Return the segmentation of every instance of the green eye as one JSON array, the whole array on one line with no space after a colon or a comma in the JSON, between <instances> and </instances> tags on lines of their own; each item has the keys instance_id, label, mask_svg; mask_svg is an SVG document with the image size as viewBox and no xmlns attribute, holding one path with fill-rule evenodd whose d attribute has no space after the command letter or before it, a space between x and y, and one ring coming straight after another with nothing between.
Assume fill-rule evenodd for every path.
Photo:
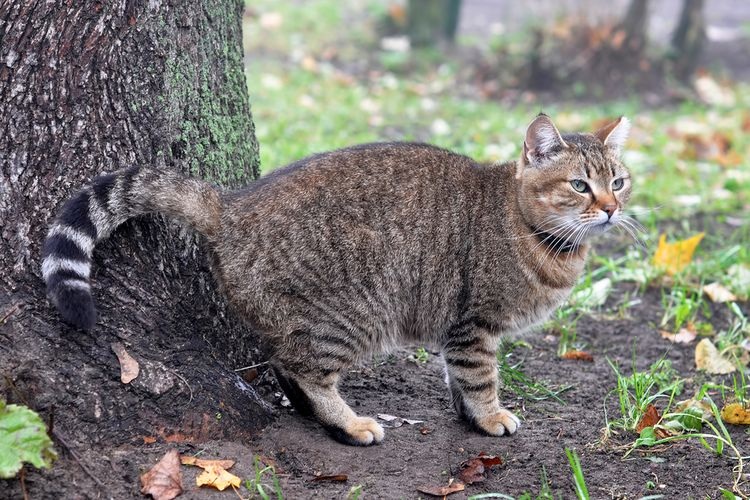
<instances>
[{"instance_id":1,"label":"green eye","mask_svg":"<svg viewBox=\"0 0 750 500\"><path fill-rule=\"evenodd\" d=\"M623 187L624 183L624 182L623 178L617 178L619 179L615 179L612 183L612 189L616 191L621 189Z\"/></svg>"},{"instance_id":2,"label":"green eye","mask_svg":"<svg viewBox=\"0 0 750 500\"><path fill-rule=\"evenodd\" d=\"M582 180L578 179L574 179L576 180L569 181L574 190L581 193L588 191L588 187L587 183Z\"/></svg>"}]
</instances>

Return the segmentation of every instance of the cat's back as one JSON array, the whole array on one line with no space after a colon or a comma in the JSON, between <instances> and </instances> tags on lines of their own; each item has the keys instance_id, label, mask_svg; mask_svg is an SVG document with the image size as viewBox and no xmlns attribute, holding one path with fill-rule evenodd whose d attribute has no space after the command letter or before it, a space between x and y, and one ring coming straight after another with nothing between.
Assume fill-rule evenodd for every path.
<instances>
[{"instance_id":1,"label":"cat's back","mask_svg":"<svg viewBox=\"0 0 750 500\"><path fill-rule=\"evenodd\" d=\"M263 177L229 197L231 210L244 211L254 206L272 211L287 208L297 208L312 201L318 205L328 202L359 202L371 200L381 204L387 200L401 198L407 200L418 191L439 190L441 186L451 184L460 190L459 184L468 182L472 172L477 166L473 160L445 149L423 143L401 142L384 142L360 145L313 155L281 168Z\"/></svg>"}]
</instances>

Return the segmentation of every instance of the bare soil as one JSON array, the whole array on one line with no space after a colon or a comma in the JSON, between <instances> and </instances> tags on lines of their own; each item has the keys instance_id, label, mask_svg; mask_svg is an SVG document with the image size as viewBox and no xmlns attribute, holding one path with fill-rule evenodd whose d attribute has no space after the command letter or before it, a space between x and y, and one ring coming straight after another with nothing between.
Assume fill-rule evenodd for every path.
<instances>
[{"instance_id":1,"label":"bare soil","mask_svg":"<svg viewBox=\"0 0 750 500\"><path fill-rule=\"evenodd\" d=\"M660 493L666 498L718 498L720 487L731 488L733 461L725 455L717 458L694 440L631 455L626 461L617 446L633 440L634 436L618 436L603 445L599 443L605 423L605 403L610 416L618 416L614 397L606 398L616 382L607 357L628 371L635 351L638 369L644 369L664 354L682 375L691 379L683 394L687 398L703 380L694 372L693 345L672 345L658 335L655 325L661 316L660 291L652 289L641 295L641 303L629 309L626 319L586 317L579 322L578 338L594 356L594 362L562 360L556 356L557 340L538 330L524 337L532 347L516 349L512 359L523 362L523 370L534 379L572 386L562 395L565 405L553 400L526 401L505 390L501 396L503 403L523 419L522 427L513 437L490 437L477 434L455 416L443 379L441 358L432 354L424 365L407 360L414 349L399 351L349 373L341 391L359 414L374 416L383 413L425 422L386 429L386 439L380 446L352 447L334 442L316 422L301 417L291 408L283 406L280 391L270 372L262 367L252 384L275 409L275 419L258 433L214 432L202 439L176 433L146 445L142 436L131 436L126 442L101 440L92 443L73 428L62 429L70 437L65 444L55 443L61 458L50 471L26 470L25 483L31 498L139 498L139 477L171 449L208 458L230 458L238 461L231 471L243 478L254 478L253 457L275 465L284 498L346 498L351 488L361 486L361 498L425 498L416 487L445 485L458 471L461 463L482 453L501 456L505 463L488 471L486 481L467 485L466 490L449 497L458 499L485 492L498 492L516 496L528 491L539 492L543 466L554 492L565 498L575 497L572 476L563 448L577 449L591 498L635 498ZM194 479L198 471L183 466L183 499L236 498L233 493L196 489ZM0 498L23 498L19 479L0 481ZM748 436L742 428L730 428L735 444L742 450L748 448ZM607 303L610 308L618 304L633 286L620 284ZM720 328L730 320L724 310L717 307L711 321ZM317 475L346 474L346 482L313 481ZM213 428L221 428L221 412L242 412L241 408L217 408ZM266 491L273 491L271 476L265 476ZM192 397L199 402L203 395L196 389Z\"/></svg>"}]
</instances>

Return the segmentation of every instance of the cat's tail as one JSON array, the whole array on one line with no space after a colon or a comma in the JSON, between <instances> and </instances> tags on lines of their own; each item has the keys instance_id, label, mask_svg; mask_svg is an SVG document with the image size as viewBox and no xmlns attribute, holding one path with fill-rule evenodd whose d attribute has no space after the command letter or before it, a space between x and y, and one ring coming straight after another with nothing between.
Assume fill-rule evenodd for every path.
<instances>
[{"instance_id":1,"label":"cat's tail","mask_svg":"<svg viewBox=\"0 0 750 500\"><path fill-rule=\"evenodd\" d=\"M48 296L58 309L64 320L81 329L90 330L96 322L96 313L89 283L92 253L96 243L106 238L121 224L131 218L148 213L161 213L187 224L210 239L218 233L222 206L219 193L212 186L197 179L183 177L173 172L133 167L95 178L91 184L81 190L65 203L50 228L43 246L41 270Z\"/></svg>"}]
</instances>

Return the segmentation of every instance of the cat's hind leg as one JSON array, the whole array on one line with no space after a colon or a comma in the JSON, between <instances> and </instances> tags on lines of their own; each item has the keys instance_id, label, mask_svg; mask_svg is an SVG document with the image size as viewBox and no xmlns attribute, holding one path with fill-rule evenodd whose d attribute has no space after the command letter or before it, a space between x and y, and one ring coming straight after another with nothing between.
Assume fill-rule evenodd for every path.
<instances>
[{"instance_id":1,"label":"cat's hind leg","mask_svg":"<svg viewBox=\"0 0 750 500\"><path fill-rule=\"evenodd\" d=\"M294 407L303 415L314 416L336 440L346 444L365 446L381 442L384 436L383 427L372 418L357 416L340 395L338 389L340 374L354 362L354 352L349 356L345 354L344 339L333 350L329 344L339 337L327 328L325 333L317 333L309 334L305 331L296 331L290 337L288 344L277 352L273 364L276 378Z\"/></svg>"},{"instance_id":2,"label":"cat's hind leg","mask_svg":"<svg viewBox=\"0 0 750 500\"><path fill-rule=\"evenodd\" d=\"M515 433L521 422L514 414L500 406L497 392L498 388L498 379L496 353L496 340L484 329L472 323L456 326L451 332L443 349L443 355L446 365L449 386L457 413L480 431L495 436Z\"/></svg>"}]
</instances>

